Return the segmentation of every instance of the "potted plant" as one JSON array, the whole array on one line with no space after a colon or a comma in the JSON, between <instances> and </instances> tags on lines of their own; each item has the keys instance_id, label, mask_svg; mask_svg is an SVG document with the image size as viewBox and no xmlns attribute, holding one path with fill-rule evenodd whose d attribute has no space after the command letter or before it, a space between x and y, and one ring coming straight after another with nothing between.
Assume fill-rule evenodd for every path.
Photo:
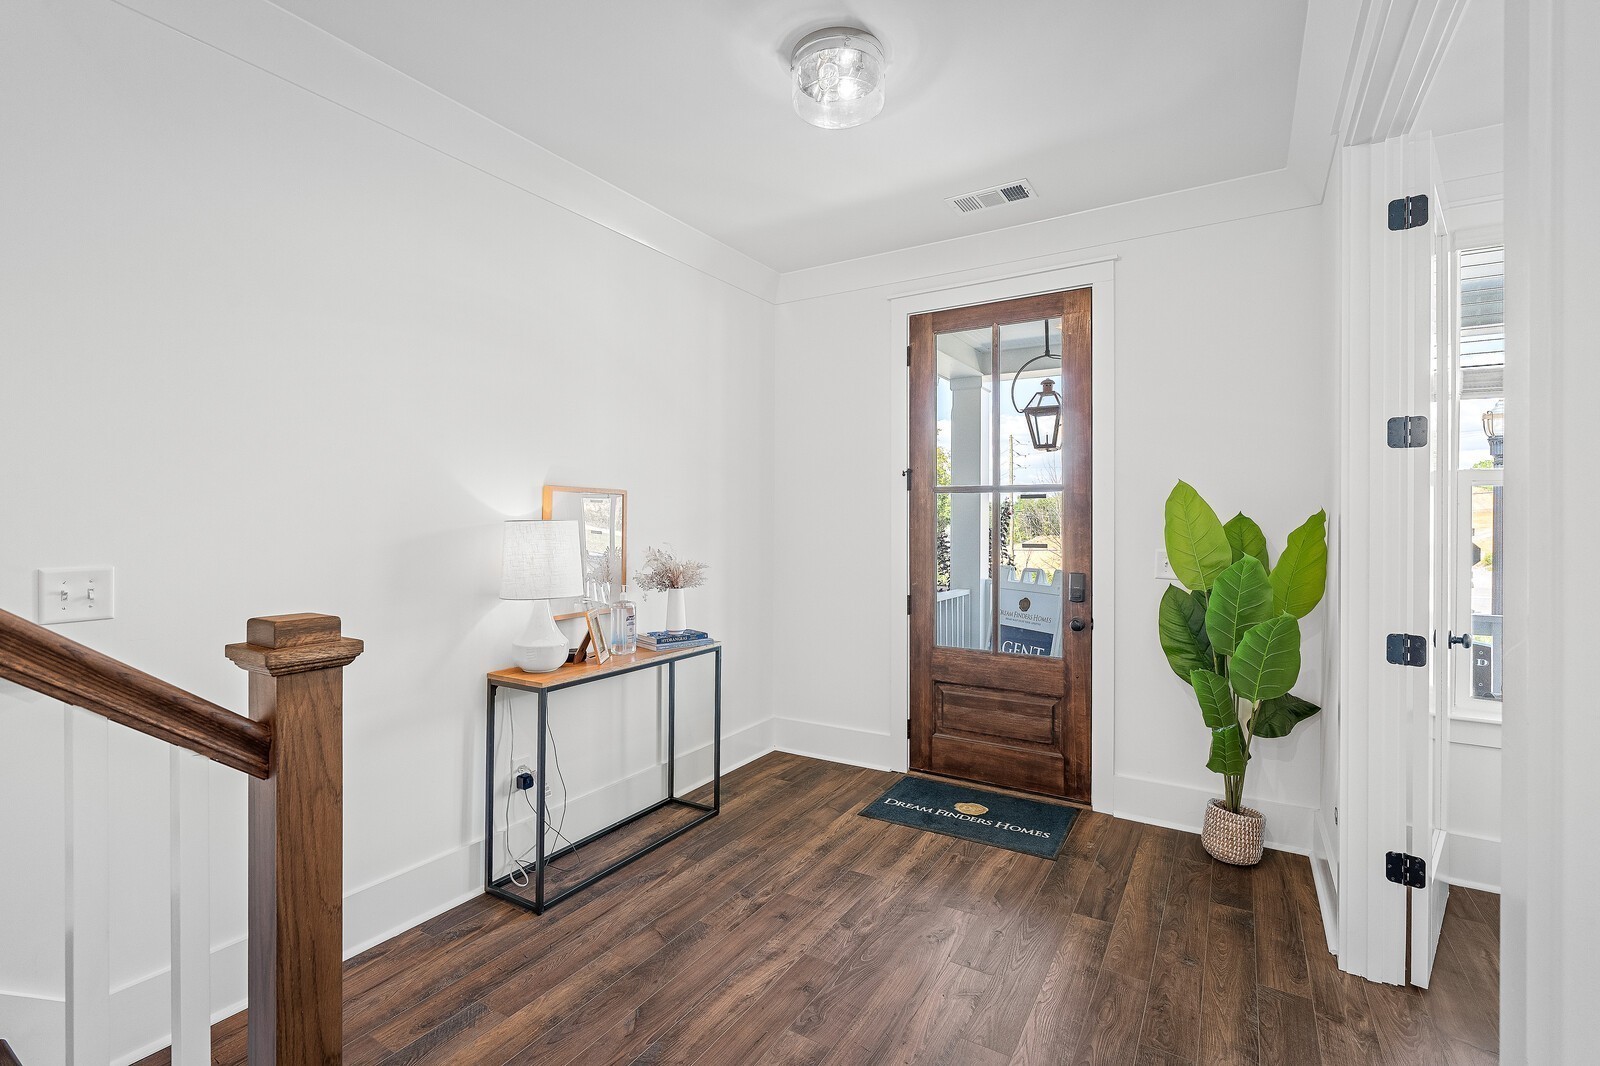
<instances>
[{"instance_id":1,"label":"potted plant","mask_svg":"<svg viewBox=\"0 0 1600 1066\"><path fill-rule=\"evenodd\" d=\"M1298 679L1301 664L1299 619L1310 613L1322 599L1327 578L1326 513L1320 510L1292 532L1275 564L1270 559L1264 534L1255 522L1240 512L1225 524L1192 486L1180 480L1166 500L1164 537L1170 566L1185 588L1171 585L1162 596L1159 611L1159 640L1173 671L1193 689L1212 739L1207 767L1224 777L1224 797L1208 803L1202 836L1207 852L1223 861L1242 866L1258 863L1262 850L1262 814L1242 804L1245 776L1255 739L1282 737L1321 708L1289 692Z\"/></svg>"},{"instance_id":2,"label":"potted plant","mask_svg":"<svg viewBox=\"0 0 1600 1066\"><path fill-rule=\"evenodd\" d=\"M668 595L666 630L681 631L688 629L683 591L701 586L705 582L707 566L699 562L676 557L669 551L648 546L645 553L645 566L637 584L647 591L664 591Z\"/></svg>"}]
</instances>

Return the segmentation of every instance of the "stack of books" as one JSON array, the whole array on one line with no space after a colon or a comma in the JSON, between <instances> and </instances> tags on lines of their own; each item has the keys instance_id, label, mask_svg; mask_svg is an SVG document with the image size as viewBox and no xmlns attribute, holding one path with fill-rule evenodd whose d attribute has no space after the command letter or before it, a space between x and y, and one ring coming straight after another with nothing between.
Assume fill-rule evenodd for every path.
<instances>
[{"instance_id":1,"label":"stack of books","mask_svg":"<svg viewBox=\"0 0 1600 1066\"><path fill-rule=\"evenodd\" d=\"M677 631L652 631L638 635L638 646L643 650L658 651L677 650L707 645L714 643L706 632L694 630L681 630Z\"/></svg>"}]
</instances>

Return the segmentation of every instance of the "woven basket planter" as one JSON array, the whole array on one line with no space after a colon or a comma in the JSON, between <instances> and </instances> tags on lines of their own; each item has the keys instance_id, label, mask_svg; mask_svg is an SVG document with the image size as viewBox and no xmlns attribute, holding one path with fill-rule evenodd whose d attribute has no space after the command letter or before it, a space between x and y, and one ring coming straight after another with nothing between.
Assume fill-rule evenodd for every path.
<instances>
[{"instance_id":1,"label":"woven basket planter","mask_svg":"<svg viewBox=\"0 0 1600 1066\"><path fill-rule=\"evenodd\" d=\"M1228 810L1220 800L1212 799L1207 806L1201 838L1206 851L1216 859L1233 865L1246 866L1257 864L1261 860L1264 817L1259 811L1243 806L1238 814Z\"/></svg>"}]
</instances>

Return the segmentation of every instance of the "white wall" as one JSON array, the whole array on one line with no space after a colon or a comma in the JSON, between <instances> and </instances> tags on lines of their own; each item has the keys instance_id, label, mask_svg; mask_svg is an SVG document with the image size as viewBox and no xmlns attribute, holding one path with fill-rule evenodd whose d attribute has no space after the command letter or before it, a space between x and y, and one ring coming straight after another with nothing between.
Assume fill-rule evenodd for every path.
<instances>
[{"instance_id":1,"label":"white wall","mask_svg":"<svg viewBox=\"0 0 1600 1066\"><path fill-rule=\"evenodd\" d=\"M628 488L633 545L667 544L711 563L711 585L691 599L691 621L728 638L725 712L730 764L767 749L767 602L753 592L771 586L769 398L774 279L625 202L601 226L585 217L528 146L328 40L263 5L150 4L168 18L197 20L180 32L114 3L34 0L6 5L0 30L0 204L0 607L32 618L33 567L104 563L117 567L117 619L62 631L229 707L244 707L246 676L221 656L249 616L307 609L337 613L368 650L346 673L345 863L347 947L363 946L480 890L483 672L503 665L528 607L496 600L501 520L534 511L544 481ZM28 1063L56 1060L62 983L61 708L5 685L0 701L0 1028ZM111 747L112 974L122 1050L160 1040L167 955L166 748L118 729ZM569 819L569 833L590 827L628 792L658 782L653 686L642 678L623 687L555 698L563 767L576 792L619 783ZM240 774L214 770L213 922L220 1009L242 991L244 788ZM195 31L239 49L287 42L300 67L265 70L188 35ZM684 714L705 706L707 668L685 686ZM644 623L660 625L660 597L643 604ZM591 180L597 203L617 197Z\"/></svg>"},{"instance_id":2,"label":"white wall","mask_svg":"<svg viewBox=\"0 0 1600 1066\"><path fill-rule=\"evenodd\" d=\"M957 281L983 281L1107 255L1116 256L1115 588L1097 593L1114 597L1116 627L1096 637L1115 640L1115 811L1126 816L1195 829L1218 783L1206 769L1207 737L1191 693L1168 669L1156 638L1156 607L1163 584L1153 578L1165 496L1178 477L1192 481L1227 517L1240 507L1261 521L1277 551L1290 528L1332 501L1333 381L1329 263L1321 208L1313 207L1206 225L1089 248L1068 244L1035 259L1033 226L1014 230L1018 260L960 274ZM838 646L822 686L807 656L778 655L773 663L775 734L780 746L873 765L904 767L907 700L905 669L905 373L903 352L893 346L890 299L946 282L901 274L866 287L780 304L777 322L775 556L825 580L787 598L773 616L778 646ZM1247 785L1247 800L1265 809L1272 843L1306 851L1318 792L1321 727L1315 720L1284 740L1260 742ZM1320 695L1326 607L1307 620L1306 664L1298 691L1315 700ZM831 281L808 271L807 288L826 293ZM930 248L930 260L958 258L948 244ZM858 262L839 268L856 278L871 271Z\"/></svg>"},{"instance_id":3,"label":"white wall","mask_svg":"<svg viewBox=\"0 0 1600 1066\"><path fill-rule=\"evenodd\" d=\"M1506 144L1508 383L1507 418L1520 434L1506 455L1507 542L1521 547L1506 572L1507 697L1522 707L1504 723L1505 833L1502 909L1501 1053L1506 1066L1589 1061L1595 1053L1595 1003L1600 1000L1600 917L1592 901L1600 875L1600 778L1593 763L1600 748L1600 716L1595 713L1593 654L1589 633L1600 585L1594 567L1577 564L1588 552L1600 523L1600 495L1593 490L1592 412L1600 387L1600 361L1595 358L1593 294L1600 286L1600 203L1592 193L1600 167L1600 6L1589 0L1511 0L1506 15Z\"/></svg>"}]
</instances>

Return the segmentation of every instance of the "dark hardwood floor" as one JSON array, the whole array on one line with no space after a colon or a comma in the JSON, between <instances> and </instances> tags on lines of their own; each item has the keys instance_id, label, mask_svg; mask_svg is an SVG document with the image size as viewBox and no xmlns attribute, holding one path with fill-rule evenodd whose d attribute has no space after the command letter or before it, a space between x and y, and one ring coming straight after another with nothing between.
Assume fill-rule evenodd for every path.
<instances>
[{"instance_id":1,"label":"dark hardwood floor","mask_svg":"<svg viewBox=\"0 0 1600 1066\"><path fill-rule=\"evenodd\" d=\"M938 1063L966 1066L1103 1063L1438 1064L1469 1066L1497 1061L1498 899L1469 889L1452 891L1434 987L1427 992L1370 984L1339 972L1327 951L1307 860L1275 851L1250 870L1210 860L1194 835L1085 813L1054 863L856 816L896 776L775 753L728 775L722 815L540 917L482 896L348 961L345 980L345 1056L348 1063L698 1063L704 1066L812 1066ZM216 1063L244 1063L243 1014L214 1027ZM580 861L598 865L605 855L596 847Z\"/></svg>"}]
</instances>

